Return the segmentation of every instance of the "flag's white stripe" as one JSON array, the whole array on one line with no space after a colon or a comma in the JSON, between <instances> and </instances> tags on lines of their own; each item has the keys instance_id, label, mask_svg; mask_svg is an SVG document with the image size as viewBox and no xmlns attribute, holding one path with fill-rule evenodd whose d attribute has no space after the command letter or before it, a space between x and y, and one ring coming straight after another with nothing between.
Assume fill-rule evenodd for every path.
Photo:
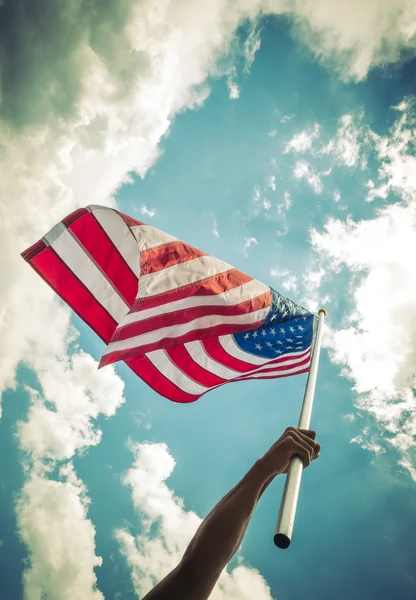
<instances>
[{"instance_id":1,"label":"flag's white stripe","mask_svg":"<svg viewBox=\"0 0 416 600\"><path fill-rule=\"evenodd\" d=\"M190 394L197 395L203 394L208 390L217 387L217 385L206 387L196 382L178 367L170 358L164 350L157 350L146 354L146 355L159 372L172 382L183 391ZM265 372L265 366L258 372L246 375L242 380L259 378L263 376L279 376L294 375L304 370L309 367L310 361L305 365L291 365L284 369Z\"/></svg>"},{"instance_id":2,"label":"flag's white stripe","mask_svg":"<svg viewBox=\"0 0 416 600\"><path fill-rule=\"evenodd\" d=\"M298 364L291 366L286 369L278 370L272 370L267 372L264 368L260 371L247 376L247 380L248 379L258 378L266 376L266 377L281 376L291 374L295 374L306 369L310 367L310 358L309 361L303 365L298 365ZM243 377L242 380L246 380L246 377Z\"/></svg>"},{"instance_id":3,"label":"flag's white stripe","mask_svg":"<svg viewBox=\"0 0 416 600\"><path fill-rule=\"evenodd\" d=\"M233 357L253 365L262 365L268 363L272 359L257 356L240 348L235 341L233 335L225 335L218 338L219 342L225 351ZM293 359L302 355L305 351L305 349L297 352L286 353L280 357L276 354L276 358Z\"/></svg>"},{"instance_id":4,"label":"flag's white stripe","mask_svg":"<svg viewBox=\"0 0 416 600\"><path fill-rule=\"evenodd\" d=\"M87 288L97 300L109 313L118 323L121 320L129 309L129 305L122 299L90 257L73 237L67 229L63 229L61 234L51 243L51 246L69 268Z\"/></svg>"},{"instance_id":5,"label":"flag's white stripe","mask_svg":"<svg viewBox=\"0 0 416 600\"><path fill-rule=\"evenodd\" d=\"M108 208L91 205L88 208L94 215L126 262L135 275L139 280L140 274L140 254L139 247L127 224L117 212Z\"/></svg>"},{"instance_id":6,"label":"flag's white stripe","mask_svg":"<svg viewBox=\"0 0 416 600\"><path fill-rule=\"evenodd\" d=\"M249 371L237 371L213 359L207 354L203 345L200 341L196 341L183 344L192 358L196 363L205 369L226 380L231 380L241 376L250 376L251 373L263 371L261 370L275 366L275 369L284 367L295 366L305 360L306 356L303 355L305 351L303 349L302 353L292 354L288 356L282 356L282 362L273 365L269 363L279 357L265 359L266 363L262 366L257 366L253 369Z\"/></svg>"},{"instance_id":7,"label":"flag's white stripe","mask_svg":"<svg viewBox=\"0 0 416 600\"><path fill-rule=\"evenodd\" d=\"M142 276L140 282L139 297L150 296L163 293L188 285L192 284L231 269L232 267L226 263L220 260L210 256L202 256L187 262L173 265L157 272Z\"/></svg>"},{"instance_id":8,"label":"flag's white stripe","mask_svg":"<svg viewBox=\"0 0 416 600\"><path fill-rule=\"evenodd\" d=\"M253 354L246 352L239 347L236 343L234 339L233 335L223 335L218 338L219 342L225 351L233 357L246 362L250 364L257 365L261 365L269 361L270 359L265 358L257 356Z\"/></svg>"},{"instance_id":9,"label":"flag's white stripe","mask_svg":"<svg viewBox=\"0 0 416 600\"><path fill-rule=\"evenodd\" d=\"M163 307L158 306L129 314L123 319L122 326L132 323L141 321L155 316L159 316L161 313L165 314L201 306L233 306L254 298L270 290L269 286L263 284L256 280L252 280L242 285L222 293L210 296L194 296L171 302L163 305Z\"/></svg>"},{"instance_id":10,"label":"flag's white stripe","mask_svg":"<svg viewBox=\"0 0 416 600\"><path fill-rule=\"evenodd\" d=\"M183 391L190 394L199 395L205 393L209 388L201 385L192 379L176 366L171 360L167 353L163 350L157 350L145 354L148 358L157 369L161 373Z\"/></svg>"},{"instance_id":11,"label":"flag's white stripe","mask_svg":"<svg viewBox=\"0 0 416 600\"><path fill-rule=\"evenodd\" d=\"M163 339L177 338L186 334L193 330L205 329L224 324L248 324L255 323L264 319L269 311L269 307L246 314L240 315L207 315L182 324L166 327L123 340L112 342L107 346L105 354L133 348L139 348L146 345L155 343Z\"/></svg>"},{"instance_id":12,"label":"flag's white stripe","mask_svg":"<svg viewBox=\"0 0 416 600\"><path fill-rule=\"evenodd\" d=\"M242 373L229 368L213 359L206 353L205 349L200 341L195 341L193 342L185 343L184 346L194 361L199 365L208 371L224 379L231 380L241 375Z\"/></svg>"},{"instance_id":13,"label":"flag's white stripe","mask_svg":"<svg viewBox=\"0 0 416 600\"><path fill-rule=\"evenodd\" d=\"M137 226L132 226L131 229L135 236L140 247L140 250L145 250L174 241L178 241L177 238L158 229L154 227L147 225L139 225Z\"/></svg>"}]
</instances>

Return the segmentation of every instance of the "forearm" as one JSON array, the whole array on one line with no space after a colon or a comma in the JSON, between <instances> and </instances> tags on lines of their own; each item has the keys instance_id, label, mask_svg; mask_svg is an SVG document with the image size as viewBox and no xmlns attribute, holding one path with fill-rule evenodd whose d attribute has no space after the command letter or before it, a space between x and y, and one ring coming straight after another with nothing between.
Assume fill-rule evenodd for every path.
<instances>
[{"instance_id":1,"label":"forearm","mask_svg":"<svg viewBox=\"0 0 416 600\"><path fill-rule=\"evenodd\" d=\"M222 571L239 548L254 510L260 497L275 475L271 476L263 467L262 462L258 461L235 487L220 501L202 523L187 549L183 558L182 562L197 581L201 581L203 574L203 579L212 582L211 590Z\"/></svg>"}]
</instances>

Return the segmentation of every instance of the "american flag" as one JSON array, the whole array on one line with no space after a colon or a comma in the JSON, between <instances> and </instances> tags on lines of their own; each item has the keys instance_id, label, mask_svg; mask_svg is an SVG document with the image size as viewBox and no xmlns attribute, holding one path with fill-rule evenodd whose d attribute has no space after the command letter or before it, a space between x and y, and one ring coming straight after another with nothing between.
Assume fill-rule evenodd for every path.
<instances>
[{"instance_id":1,"label":"american flag","mask_svg":"<svg viewBox=\"0 0 416 600\"><path fill-rule=\"evenodd\" d=\"M100 362L100 367L122 360L151 387L168 399L179 402L192 402L210 390L233 381L282 377L308 372L310 365L315 319L313 315L278 292L218 259L206 254L159 230L110 208L99 206L88 206L70 214L21 255L55 291L105 342L106 348Z\"/></svg>"}]
</instances>

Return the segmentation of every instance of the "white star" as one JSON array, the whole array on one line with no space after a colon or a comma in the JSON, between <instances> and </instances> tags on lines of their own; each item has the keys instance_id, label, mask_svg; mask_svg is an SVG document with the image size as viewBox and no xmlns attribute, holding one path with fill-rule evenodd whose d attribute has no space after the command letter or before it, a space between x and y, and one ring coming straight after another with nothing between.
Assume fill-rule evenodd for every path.
<instances>
[{"instance_id":1,"label":"white star","mask_svg":"<svg viewBox=\"0 0 416 600\"><path fill-rule=\"evenodd\" d=\"M253 338L256 338L258 336L258 332L256 330L253 334Z\"/></svg>"},{"instance_id":2,"label":"white star","mask_svg":"<svg viewBox=\"0 0 416 600\"><path fill-rule=\"evenodd\" d=\"M280 332L283 334L285 334L285 329L284 328L280 328Z\"/></svg>"},{"instance_id":3,"label":"white star","mask_svg":"<svg viewBox=\"0 0 416 600\"><path fill-rule=\"evenodd\" d=\"M294 341L292 338L287 338L287 340L290 344L291 343Z\"/></svg>"},{"instance_id":4,"label":"white star","mask_svg":"<svg viewBox=\"0 0 416 600\"><path fill-rule=\"evenodd\" d=\"M307 317L303 317L303 320L306 321L307 319Z\"/></svg>"},{"instance_id":5,"label":"white star","mask_svg":"<svg viewBox=\"0 0 416 600\"><path fill-rule=\"evenodd\" d=\"M298 329L301 331L304 331L304 328L300 325L298 325Z\"/></svg>"},{"instance_id":6,"label":"white star","mask_svg":"<svg viewBox=\"0 0 416 600\"><path fill-rule=\"evenodd\" d=\"M276 343L280 345L283 345L283 341L279 340L277 340Z\"/></svg>"},{"instance_id":7,"label":"white star","mask_svg":"<svg viewBox=\"0 0 416 600\"><path fill-rule=\"evenodd\" d=\"M285 308L282 312L283 317L287 316L288 314L288 312Z\"/></svg>"},{"instance_id":8,"label":"white star","mask_svg":"<svg viewBox=\"0 0 416 600\"><path fill-rule=\"evenodd\" d=\"M266 344L267 345L265 346L272 347L272 344L271 343L267 341Z\"/></svg>"},{"instance_id":9,"label":"white star","mask_svg":"<svg viewBox=\"0 0 416 600\"><path fill-rule=\"evenodd\" d=\"M244 341L245 340L249 339L250 335L249 333L246 333L244 337Z\"/></svg>"},{"instance_id":10,"label":"white star","mask_svg":"<svg viewBox=\"0 0 416 600\"><path fill-rule=\"evenodd\" d=\"M294 327L292 326L290 326L289 329L291 333L294 333L295 331Z\"/></svg>"},{"instance_id":11,"label":"white star","mask_svg":"<svg viewBox=\"0 0 416 600\"><path fill-rule=\"evenodd\" d=\"M255 345L256 349L261 350L262 348L263 347L259 344L257 344Z\"/></svg>"},{"instance_id":12,"label":"white star","mask_svg":"<svg viewBox=\"0 0 416 600\"><path fill-rule=\"evenodd\" d=\"M297 335L296 338L298 339L302 339L303 336L301 335Z\"/></svg>"},{"instance_id":13,"label":"white star","mask_svg":"<svg viewBox=\"0 0 416 600\"><path fill-rule=\"evenodd\" d=\"M270 331L270 332L272 335L276 335L276 332L274 328L273 327Z\"/></svg>"},{"instance_id":14,"label":"white star","mask_svg":"<svg viewBox=\"0 0 416 600\"><path fill-rule=\"evenodd\" d=\"M284 352L281 350L276 350L274 351L278 354L282 354Z\"/></svg>"},{"instance_id":15,"label":"white star","mask_svg":"<svg viewBox=\"0 0 416 600\"><path fill-rule=\"evenodd\" d=\"M276 315L274 314L272 315L270 320L273 321L275 318L276 320Z\"/></svg>"},{"instance_id":16,"label":"white star","mask_svg":"<svg viewBox=\"0 0 416 600\"><path fill-rule=\"evenodd\" d=\"M267 334L265 329L263 329L261 333L261 334L264 338Z\"/></svg>"},{"instance_id":17,"label":"white star","mask_svg":"<svg viewBox=\"0 0 416 600\"><path fill-rule=\"evenodd\" d=\"M287 350L290 350L294 348L291 346L287 346Z\"/></svg>"}]
</instances>

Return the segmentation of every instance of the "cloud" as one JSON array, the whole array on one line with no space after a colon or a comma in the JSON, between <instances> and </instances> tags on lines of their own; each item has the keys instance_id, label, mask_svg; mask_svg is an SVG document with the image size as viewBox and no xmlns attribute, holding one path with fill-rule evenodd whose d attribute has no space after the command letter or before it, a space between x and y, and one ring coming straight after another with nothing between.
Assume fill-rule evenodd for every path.
<instances>
[{"instance_id":1,"label":"cloud","mask_svg":"<svg viewBox=\"0 0 416 600\"><path fill-rule=\"evenodd\" d=\"M153 208L149 208L144 204L143 204L140 210L141 214L150 218L153 218L156 214L156 210Z\"/></svg>"},{"instance_id":2,"label":"cloud","mask_svg":"<svg viewBox=\"0 0 416 600\"><path fill-rule=\"evenodd\" d=\"M389 134L384 136L380 136L371 131L371 136L374 141L377 155L380 162L379 175L380 184L376 186L372 180L368 182L369 191L367 199L371 201L378 197L385 200L390 193L401 195L406 202L414 200L416 193L416 101L413 97L401 102L395 109L399 114L398 118L390 129Z\"/></svg>"},{"instance_id":3,"label":"cloud","mask_svg":"<svg viewBox=\"0 0 416 600\"><path fill-rule=\"evenodd\" d=\"M113 368L98 372L98 363L87 353L80 351L68 356L64 354L59 357L40 355L34 357L31 365L36 372L42 392L30 389L32 400L27 419L18 424L18 434L21 448L25 451L37 470L42 469L42 463L50 464L72 458L76 452L92 445L98 444L101 438L101 431L94 427L93 421L101 414L107 417L112 417L124 401L123 393L124 384Z\"/></svg>"},{"instance_id":4,"label":"cloud","mask_svg":"<svg viewBox=\"0 0 416 600\"><path fill-rule=\"evenodd\" d=\"M274 278L279 279L279 286L283 287L286 291L291 292L297 292L297 285L298 281L296 275L291 275L289 269L280 269L276 267L270 268L270 275Z\"/></svg>"},{"instance_id":5,"label":"cloud","mask_svg":"<svg viewBox=\"0 0 416 600\"><path fill-rule=\"evenodd\" d=\"M269 130L268 135L269 137L273 138L277 135L277 131L278 130L274 129L270 131Z\"/></svg>"},{"instance_id":6,"label":"cloud","mask_svg":"<svg viewBox=\"0 0 416 600\"><path fill-rule=\"evenodd\" d=\"M130 568L135 593L140 597L147 593L150 589L178 564L188 544L202 521L196 513L185 510L183 500L176 497L166 483L176 465L165 444L142 443L130 445L134 456L134 463L123 479L124 484L131 488L133 504L144 526L144 532L135 538L128 529L118 529L115 533L116 538ZM232 598L234 600L271 600L270 590L264 579L256 569L241 564L231 571L224 570L210 597L213 600L224 600Z\"/></svg>"},{"instance_id":7,"label":"cloud","mask_svg":"<svg viewBox=\"0 0 416 600\"><path fill-rule=\"evenodd\" d=\"M102 564L102 559L95 554L95 529L87 515L88 500L86 496L86 490L81 481L76 477L72 465L61 469L61 481L52 481L38 475L34 474L26 481L17 501L16 510L17 523L21 538L30 551L29 560L23 576L25 598L29 600L41 600L46 597L58 600L71 600L78 598L89 600L103 600L103 595L96 587L96 577L94 569Z\"/></svg>"},{"instance_id":8,"label":"cloud","mask_svg":"<svg viewBox=\"0 0 416 600\"><path fill-rule=\"evenodd\" d=\"M261 32L256 22L254 22L250 28L249 33L245 41L244 46L244 51L245 63L244 70L247 74L250 71L255 58L255 54L257 53L261 46L261 41L260 36ZM258 9L261 9L261 2L257 2Z\"/></svg>"},{"instance_id":9,"label":"cloud","mask_svg":"<svg viewBox=\"0 0 416 600\"><path fill-rule=\"evenodd\" d=\"M312 167L308 162L303 160L296 161L296 164L294 170L294 175L297 180L305 179L312 188L316 194L321 194L323 190L323 185L319 173L316 173Z\"/></svg>"},{"instance_id":10,"label":"cloud","mask_svg":"<svg viewBox=\"0 0 416 600\"><path fill-rule=\"evenodd\" d=\"M397 203L379 211L375 218L356 222L349 218L345 222L332 218L328 220L322 233L312 230L312 243L324 265L335 273L344 268L349 269L351 280L350 296L353 308L345 315L343 327L334 329L330 343L332 360L342 367L342 373L354 382L358 406L373 415L381 428L382 446L387 441L394 445L402 455L403 460L411 464L415 446L416 418L414 410L414 389L416 385L416 273L416 201L409 205Z\"/></svg>"},{"instance_id":11,"label":"cloud","mask_svg":"<svg viewBox=\"0 0 416 600\"><path fill-rule=\"evenodd\" d=\"M307 45L318 59L338 71L343 79L352 79L357 81L365 78L370 68L396 62L404 56L414 56L416 45L416 24L414 4L412 0L369 0L363 4L346 0L338 0L337 2L308 0L295 0L292 6L295 29L295 34L302 44Z\"/></svg>"},{"instance_id":12,"label":"cloud","mask_svg":"<svg viewBox=\"0 0 416 600\"><path fill-rule=\"evenodd\" d=\"M280 123L284 124L285 123L293 119L295 115L293 114L291 115L283 115L280 119Z\"/></svg>"},{"instance_id":13,"label":"cloud","mask_svg":"<svg viewBox=\"0 0 416 600\"><path fill-rule=\"evenodd\" d=\"M283 151L284 154L286 154L293 151L297 153L304 153L312 147L313 143L320 135L320 128L319 124L315 124L313 128L305 130L293 136L287 143Z\"/></svg>"},{"instance_id":14,"label":"cloud","mask_svg":"<svg viewBox=\"0 0 416 600\"><path fill-rule=\"evenodd\" d=\"M347 114L340 117L339 126L336 135L325 147L320 150L319 154L330 154L336 159L336 164L354 168L359 162L361 151L361 146L360 137L366 137L365 133L359 125L355 125L353 115ZM360 122L363 116L360 114L359 120Z\"/></svg>"},{"instance_id":15,"label":"cloud","mask_svg":"<svg viewBox=\"0 0 416 600\"><path fill-rule=\"evenodd\" d=\"M220 238L220 235L218 229L218 225L217 220L214 215L213 219L212 230L213 235L218 239Z\"/></svg>"},{"instance_id":16,"label":"cloud","mask_svg":"<svg viewBox=\"0 0 416 600\"><path fill-rule=\"evenodd\" d=\"M235 81L237 74L235 67L233 67L227 78L227 85L229 93L229 98L232 99L238 99L240 95L240 89L236 81Z\"/></svg>"},{"instance_id":17,"label":"cloud","mask_svg":"<svg viewBox=\"0 0 416 600\"><path fill-rule=\"evenodd\" d=\"M51 598L62 600L77 598L97 600L104 598L97 589L94 567L101 565L101 559L95 555L94 528L87 516L88 500L85 486L76 476L71 462L64 464L77 453L100 442L101 432L94 423L100 414L110 418L124 401L123 394L124 384L112 368L105 374L97 369L98 363L89 355L81 350L68 356L65 351L58 357L40 354L33 357L30 366L36 371L41 392L28 388L31 398L31 404L25 421L18 423L17 432L21 449L24 453L24 467L26 479L15 508L19 532L29 551L29 565L25 568L23 576L25 598L36 600ZM60 481L47 478L60 464Z\"/></svg>"},{"instance_id":18,"label":"cloud","mask_svg":"<svg viewBox=\"0 0 416 600\"><path fill-rule=\"evenodd\" d=\"M257 245L258 243L256 238L254 237L249 237L244 239L244 253L247 257L247 250L253 245Z\"/></svg>"},{"instance_id":19,"label":"cloud","mask_svg":"<svg viewBox=\"0 0 416 600\"><path fill-rule=\"evenodd\" d=\"M273 175L271 175L267 180L267 189L271 189L274 193L276 190L276 177Z\"/></svg>"}]
</instances>

